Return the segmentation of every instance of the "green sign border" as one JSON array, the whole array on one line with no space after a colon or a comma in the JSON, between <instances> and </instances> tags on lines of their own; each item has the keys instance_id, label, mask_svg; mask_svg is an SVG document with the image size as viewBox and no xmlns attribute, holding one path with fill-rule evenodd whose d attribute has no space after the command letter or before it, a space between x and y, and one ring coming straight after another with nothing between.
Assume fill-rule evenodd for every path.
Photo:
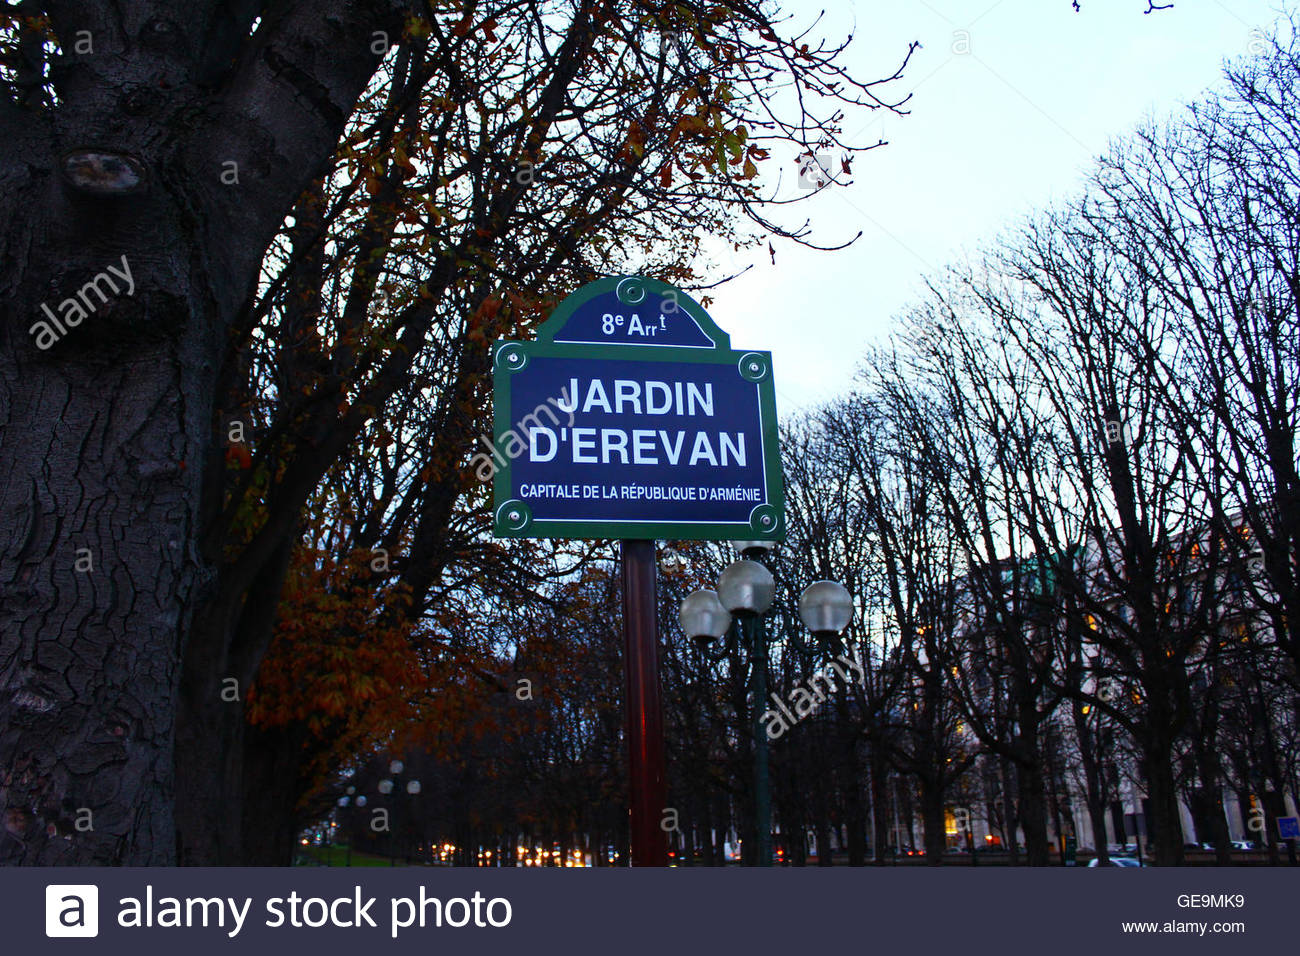
<instances>
[{"instance_id":1,"label":"green sign border","mask_svg":"<svg viewBox=\"0 0 1300 956\"><path fill-rule=\"evenodd\" d=\"M510 420L511 376L526 367L532 357L608 361L612 359L737 367L738 374L758 385L760 424L763 441L763 464L768 500L752 508L749 522L675 523L669 522L533 520L526 503L511 499L512 460L499 461L494 478L493 533L495 537L536 538L678 540L783 540L785 536L784 497L771 353L731 350L729 337L689 295L664 282L642 277L617 276L590 282L565 299L539 329L536 342L498 340L491 351L494 382L494 445L499 446L517 424ZM715 344L715 348L626 344L555 343L554 339L577 309L594 297L618 289L620 284L634 282L660 295L670 293Z\"/></svg>"}]
</instances>

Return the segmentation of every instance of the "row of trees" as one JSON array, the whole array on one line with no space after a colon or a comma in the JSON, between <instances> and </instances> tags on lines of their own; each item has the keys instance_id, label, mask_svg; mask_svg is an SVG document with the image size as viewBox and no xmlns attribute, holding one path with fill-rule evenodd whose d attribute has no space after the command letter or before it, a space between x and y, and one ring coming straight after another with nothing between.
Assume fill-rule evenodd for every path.
<instances>
[{"instance_id":1,"label":"row of trees","mask_svg":"<svg viewBox=\"0 0 1300 956\"><path fill-rule=\"evenodd\" d=\"M905 314L896 339L868 356L854 394L797 419L783 437L790 537L774 561L779 597L767 626L786 637L772 663L771 687L785 698L825 660L797 641L796 594L813 579L834 578L848 585L859 605L848 643L866 672L773 742L774 805L787 850L797 860L835 834L854 864L911 840L894 833L894 820L919 817L929 860L941 859L951 808L978 806L1019 859L1047 864L1054 834L1070 830L1105 858L1108 816L1123 784L1141 793L1155 862L1181 863L1185 841L1212 842L1222 863L1230 852L1223 789L1256 800L1260 834L1273 833L1287 794L1300 797L1300 479L1296 440L1300 398L1300 99L1300 50L1289 32L1263 57L1228 68L1226 89L1118 144L1100 160L1078 202L1035 218L997 245L932 279L927 296ZM534 595L549 608L508 625L519 667L537 666L548 700L526 715L536 729L497 751L499 800L474 797L481 829L445 835L457 843L529 832L558 842L619 843L621 794L614 569L598 562ZM750 713L747 654L734 639L716 661L679 637L674 611L689 589L710 585L728 557L720 547L683 546L660 586L672 814L680 847L719 863L726 829L752 834ZM538 647L557 648L547 669L534 656ZM1195 833L1184 831L1179 804L1188 807Z\"/></svg>"},{"instance_id":2,"label":"row of trees","mask_svg":"<svg viewBox=\"0 0 1300 956\"><path fill-rule=\"evenodd\" d=\"M1020 824L1029 863L1047 862L1050 763L1081 766L1092 843L1105 852L1104 816L1114 792L1107 766L1132 749L1131 772L1146 795L1155 860L1172 865L1183 859L1179 796L1192 808L1200 841L1214 842L1226 860L1227 831L1218 795L1224 785L1261 798L1269 833L1296 783L1295 746L1300 704L1300 479L1296 440L1300 400L1300 203L1300 65L1292 32L1269 55L1229 68L1225 92L1197 103L1171 124L1141 130L1103 156L1078 202L1033 220L993 249L935 278L892 345L867 357L857 394L820 410L792 428L786 446L801 575L851 580L861 604L863 656L882 663L855 701L867 754L912 777L931 855L943 848L943 814L977 751L1006 769L1007 817Z\"/></svg>"},{"instance_id":3,"label":"row of trees","mask_svg":"<svg viewBox=\"0 0 1300 956\"><path fill-rule=\"evenodd\" d=\"M1300 220L1300 122L1297 47L1290 36L1262 58L1229 68L1227 90L1196 104L1173 123L1138 132L1105 155L1076 204L1033 220L993 249L935 278L892 345L868 357L857 394L822 409L794 427L787 440L788 481L797 494L796 542L804 577L823 574L852 582L861 603L863 655L882 662L856 701L866 751L914 780L930 854L943 847L943 813L977 750L1008 769L1008 814L1022 829L1029 863L1047 862L1048 765L1053 756L1081 766L1093 844L1105 852L1106 764L1130 747L1158 863L1182 860L1179 797L1195 809L1199 840L1215 842L1226 860L1227 833L1217 795L1225 784L1261 798L1271 833L1286 790L1296 795L1295 741L1300 705L1300 488L1296 439L1300 400Z\"/></svg>"}]
</instances>

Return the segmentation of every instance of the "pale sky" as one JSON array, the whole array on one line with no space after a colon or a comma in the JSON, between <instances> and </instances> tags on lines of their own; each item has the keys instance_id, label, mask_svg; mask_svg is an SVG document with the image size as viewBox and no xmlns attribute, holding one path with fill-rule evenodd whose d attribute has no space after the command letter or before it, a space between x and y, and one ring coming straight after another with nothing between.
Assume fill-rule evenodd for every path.
<instances>
[{"instance_id":1,"label":"pale sky","mask_svg":"<svg viewBox=\"0 0 1300 956\"><path fill-rule=\"evenodd\" d=\"M785 208L786 222L810 217L823 244L842 242L863 230L855 245L838 252L817 252L777 241L775 267L766 253L718 259L731 270L753 261L746 275L713 291L710 314L731 336L734 347L772 350L781 416L847 392L865 348L887 336L897 315L920 294L922 278L1016 224L1027 213L1078 193L1092 158L1146 117L1165 117L1219 81L1223 58L1245 55L1278 14L1278 0L1177 0L1172 9L1143 16L1147 0L1082 0L1079 14L1065 0L783 0L781 7L804 26L826 9L820 32L829 37L856 36L845 61L861 79L889 73L911 39L922 42L898 90L915 92L904 118L876 113L845 125L851 141L886 139L890 144L858 157L851 186L830 188L806 203ZM785 193L795 191L794 155L783 157Z\"/></svg>"}]
</instances>

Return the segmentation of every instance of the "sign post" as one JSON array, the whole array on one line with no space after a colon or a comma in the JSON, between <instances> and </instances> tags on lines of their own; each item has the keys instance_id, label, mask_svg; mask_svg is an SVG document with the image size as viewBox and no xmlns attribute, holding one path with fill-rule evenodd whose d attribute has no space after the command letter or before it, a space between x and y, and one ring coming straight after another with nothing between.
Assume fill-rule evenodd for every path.
<instances>
[{"instance_id":1,"label":"sign post","mask_svg":"<svg viewBox=\"0 0 1300 956\"><path fill-rule=\"evenodd\" d=\"M657 624L657 571L654 541L624 539L621 543L626 684L625 703L629 768L629 791L632 855L634 866L667 866L667 832L661 827L667 798L661 701L659 692Z\"/></svg>"},{"instance_id":2,"label":"sign post","mask_svg":"<svg viewBox=\"0 0 1300 956\"><path fill-rule=\"evenodd\" d=\"M656 279L612 276L586 285L564 300L539 330L536 342L498 341L493 349L495 438L476 460L479 477L494 479L494 534L500 537L621 539L632 851L633 866L662 866L667 864L666 797L658 661L655 541L660 540L779 540L784 537L784 502L770 352L732 350L729 338L686 293Z\"/></svg>"}]
</instances>

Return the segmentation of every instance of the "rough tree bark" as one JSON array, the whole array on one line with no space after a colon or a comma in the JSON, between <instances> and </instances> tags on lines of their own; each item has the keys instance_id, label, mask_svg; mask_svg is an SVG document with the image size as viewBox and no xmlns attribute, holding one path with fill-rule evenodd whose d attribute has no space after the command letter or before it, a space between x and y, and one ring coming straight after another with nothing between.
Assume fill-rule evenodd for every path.
<instances>
[{"instance_id":1,"label":"rough tree bark","mask_svg":"<svg viewBox=\"0 0 1300 956\"><path fill-rule=\"evenodd\" d=\"M213 419L216 381L232 325L254 286L265 248L295 198L332 153L349 111L378 64L369 42L374 29L400 31L400 5L382 0L271 4L198 0L183 4L126 0L100 5L44 3L64 51L49 63L54 97L32 88L0 91L0 292L6 307L0 335L0 692L0 797L7 817L0 860L11 863L167 864L175 861L173 749L181 660L195 607L213 572L199 545L206 479L220 463ZM44 350L31 330L45 303L55 310L113 264L131 273L130 291L93 299L94 312ZM46 57L38 37L28 59Z\"/></svg>"}]
</instances>

